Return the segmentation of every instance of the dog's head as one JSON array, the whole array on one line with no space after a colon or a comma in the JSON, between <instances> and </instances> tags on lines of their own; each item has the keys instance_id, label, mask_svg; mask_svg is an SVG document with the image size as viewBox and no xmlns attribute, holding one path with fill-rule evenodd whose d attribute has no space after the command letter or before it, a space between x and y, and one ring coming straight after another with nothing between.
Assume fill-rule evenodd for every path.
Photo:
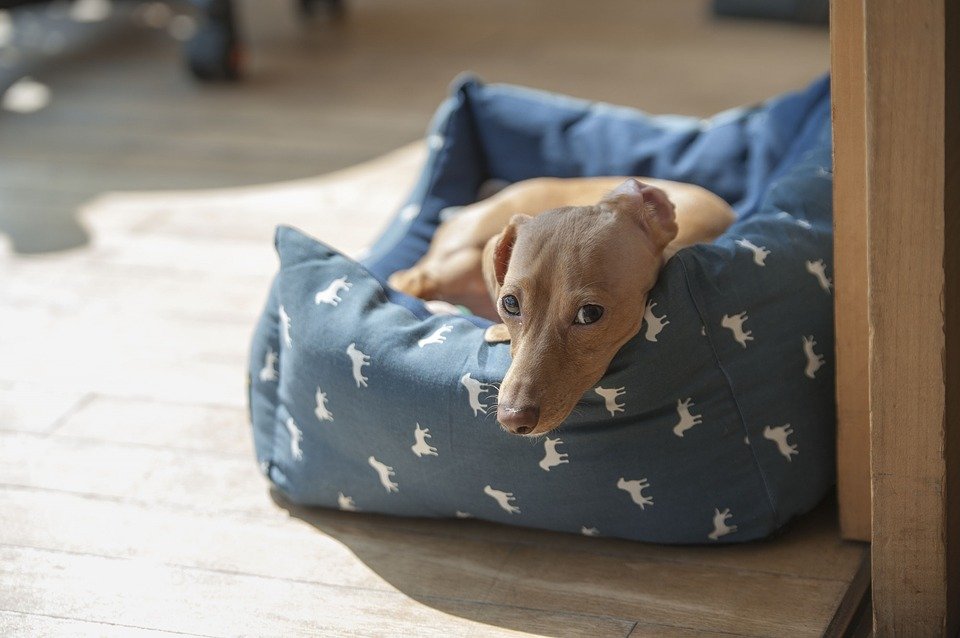
<instances>
[{"instance_id":1,"label":"dog's head","mask_svg":"<svg viewBox=\"0 0 960 638\"><path fill-rule=\"evenodd\" d=\"M491 239L484 252L484 277L503 324L488 329L488 341L511 341L512 363L500 387L497 419L506 430L517 434L540 435L558 427L587 390L601 378L617 351L640 330L647 294L656 281L664 259L664 251L677 233L674 207L663 191L630 178L594 206L559 208L534 217L516 215L499 235Z\"/></svg>"}]
</instances>

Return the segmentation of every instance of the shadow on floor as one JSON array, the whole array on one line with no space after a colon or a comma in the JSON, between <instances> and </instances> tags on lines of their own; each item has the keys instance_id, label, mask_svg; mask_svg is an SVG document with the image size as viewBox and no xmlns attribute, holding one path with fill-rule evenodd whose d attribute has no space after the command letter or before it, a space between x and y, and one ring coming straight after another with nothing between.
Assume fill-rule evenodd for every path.
<instances>
[{"instance_id":1,"label":"shadow on floor","mask_svg":"<svg viewBox=\"0 0 960 638\"><path fill-rule=\"evenodd\" d=\"M98 193L98 189L84 186L64 189L60 184L64 174L70 172L53 152L37 163L43 168L24 169L19 160L23 151L30 160L36 160L30 153L30 146L9 140L11 127L28 129L59 124L76 116L70 98L63 99L54 91L53 98L59 107L64 100L68 104L51 115L49 105L45 101L36 112L12 113L0 109L0 122L5 129L6 154L3 159L1 179L11 178L0 183L0 235L6 235L14 252L21 254L34 254L61 251L89 244L90 236L77 218L79 207ZM143 42L132 34L117 38L129 21L130 7L125 6L120 15L102 22L82 23L67 18L64 6L50 3L17 7L9 13L10 38L3 50L6 57L0 68L0 96L21 79L39 77L45 82L50 78L76 77L96 70L98 65L108 63L117 56L116 45L131 47ZM62 139L64 151L70 146L70 138Z\"/></svg>"},{"instance_id":2,"label":"shadow on floor","mask_svg":"<svg viewBox=\"0 0 960 638\"><path fill-rule=\"evenodd\" d=\"M66 250L86 245L90 239L89 234L76 218L72 210L53 210L45 213L7 209L0 212L0 234L8 236L13 252L21 254L35 254Z\"/></svg>"},{"instance_id":3,"label":"shadow on floor","mask_svg":"<svg viewBox=\"0 0 960 638\"><path fill-rule=\"evenodd\" d=\"M601 615L591 615L528 607L520 599L508 604L501 600L491 601L491 592L504 581L502 567L517 547L535 544L544 534L574 543L583 540L576 536L520 529L480 521L397 518L378 514L352 513L293 505L274 489L270 497L292 517L303 521L349 548L355 556L388 584L416 601L433 609L476 622L541 636L610 635L610 626L601 629L600 625L619 625L622 621ZM550 588L552 584L540 582L540 587Z\"/></svg>"},{"instance_id":4,"label":"shadow on floor","mask_svg":"<svg viewBox=\"0 0 960 638\"><path fill-rule=\"evenodd\" d=\"M700 613L707 613L719 603L709 593L730 569L750 571L812 559L811 552L836 554L837 539L834 500L828 497L818 508L789 525L789 530L768 541L727 546L656 546L615 539L586 539L573 535L518 528L473 520L414 519L301 507L290 503L274 489L270 496L279 507L350 549L356 557L386 583L424 606L474 622L546 636L581 635L626 635L635 621L656 633L668 628L657 623L644 625L644 606L675 610L683 627ZM675 572L667 581L657 582L666 570ZM697 581L678 588L676 582Z\"/></svg>"}]
</instances>

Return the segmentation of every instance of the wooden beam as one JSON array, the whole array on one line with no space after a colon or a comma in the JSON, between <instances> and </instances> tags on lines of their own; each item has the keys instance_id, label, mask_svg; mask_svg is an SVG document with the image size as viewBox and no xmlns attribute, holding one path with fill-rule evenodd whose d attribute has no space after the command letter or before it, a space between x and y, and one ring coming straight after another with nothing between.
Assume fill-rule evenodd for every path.
<instances>
[{"instance_id":1,"label":"wooden beam","mask_svg":"<svg viewBox=\"0 0 960 638\"><path fill-rule=\"evenodd\" d=\"M867 249L865 91L864 65L863 4L857 1L831 2L831 52L834 158L834 256L837 417L837 477L841 535L847 539L869 541L871 526L869 400L869 358L867 286L868 270Z\"/></svg>"},{"instance_id":2,"label":"wooden beam","mask_svg":"<svg viewBox=\"0 0 960 638\"><path fill-rule=\"evenodd\" d=\"M944 118L945 170L944 184L945 241L944 270L948 273L945 284L945 372L947 389L945 422L944 459L950 459L945 470L945 488L943 497L947 508L945 524L947 580L947 603L949 608L945 626L949 635L960 635L960 541L960 386L960 263L960 163L960 7L957 2L947 1L945 9L945 114Z\"/></svg>"},{"instance_id":3,"label":"wooden beam","mask_svg":"<svg viewBox=\"0 0 960 638\"><path fill-rule=\"evenodd\" d=\"M956 558L960 541L958 464L960 353L957 342L960 266L956 215L958 180L956 156L957 119L956 8L951 0L870 0L864 3L869 284L871 448L873 501L873 594L876 635L956 635L960 622L960 564Z\"/></svg>"}]
</instances>

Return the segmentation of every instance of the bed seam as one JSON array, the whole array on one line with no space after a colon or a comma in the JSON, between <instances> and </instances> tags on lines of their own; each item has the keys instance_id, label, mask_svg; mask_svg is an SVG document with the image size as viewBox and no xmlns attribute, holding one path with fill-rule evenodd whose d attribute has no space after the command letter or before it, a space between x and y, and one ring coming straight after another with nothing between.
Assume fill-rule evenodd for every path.
<instances>
[{"instance_id":1,"label":"bed seam","mask_svg":"<svg viewBox=\"0 0 960 638\"><path fill-rule=\"evenodd\" d=\"M705 330L710 349L728 390L744 433L747 439L751 455L762 483L773 518L775 529L780 527L783 523L775 502L771 487L759 457L745 420L741 406L730 375L723 364L709 331ZM683 255L677 253L687 291L700 319L703 326L707 325L706 316L694 292L690 276Z\"/></svg>"}]
</instances>

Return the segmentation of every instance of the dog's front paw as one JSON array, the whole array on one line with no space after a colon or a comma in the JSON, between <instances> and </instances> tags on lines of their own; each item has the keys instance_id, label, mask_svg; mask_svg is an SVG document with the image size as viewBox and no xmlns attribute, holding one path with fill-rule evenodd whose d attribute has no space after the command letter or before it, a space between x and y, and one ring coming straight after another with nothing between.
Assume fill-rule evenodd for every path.
<instances>
[{"instance_id":1,"label":"dog's front paw","mask_svg":"<svg viewBox=\"0 0 960 638\"><path fill-rule=\"evenodd\" d=\"M505 324L499 323L501 324L495 324L487 328L484 334L485 341L490 344L499 343L505 343L510 342L511 338L508 330Z\"/></svg>"},{"instance_id":2,"label":"dog's front paw","mask_svg":"<svg viewBox=\"0 0 960 638\"><path fill-rule=\"evenodd\" d=\"M411 296L427 300L434 299L437 286L435 280L422 269L415 266L411 269L398 271L392 274L388 279L389 285L395 289Z\"/></svg>"}]
</instances>

